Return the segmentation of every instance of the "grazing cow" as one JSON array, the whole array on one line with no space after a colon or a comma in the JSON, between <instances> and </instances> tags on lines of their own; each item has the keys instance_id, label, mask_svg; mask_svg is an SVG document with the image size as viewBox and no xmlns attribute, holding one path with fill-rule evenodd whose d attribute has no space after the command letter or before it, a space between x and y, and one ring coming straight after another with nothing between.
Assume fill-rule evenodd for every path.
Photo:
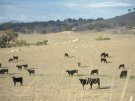
<instances>
[{"instance_id":1,"label":"grazing cow","mask_svg":"<svg viewBox=\"0 0 135 101\"><path fill-rule=\"evenodd\" d=\"M74 73L78 73L78 70L69 70L65 71L69 74L69 77L71 75L72 77Z\"/></svg>"},{"instance_id":2,"label":"grazing cow","mask_svg":"<svg viewBox=\"0 0 135 101\"><path fill-rule=\"evenodd\" d=\"M69 57L68 53L65 53L65 57Z\"/></svg>"},{"instance_id":3,"label":"grazing cow","mask_svg":"<svg viewBox=\"0 0 135 101\"><path fill-rule=\"evenodd\" d=\"M102 62L107 63L107 60L105 58L101 58L101 62L104 61Z\"/></svg>"},{"instance_id":4,"label":"grazing cow","mask_svg":"<svg viewBox=\"0 0 135 101\"><path fill-rule=\"evenodd\" d=\"M92 69L90 75L95 74L95 73L98 74L98 69L94 69L93 71Z\"/></svg>"},{"instance_id":5,"label":"grazing cow","mask_svg":"<svg viewBox=\"0 0 135 101\"><path fill-rule=\"evenodd\" d=\"M103 52L102 54L101 52L101 57L109 57L108 53Z\"/></svg>"},{"instance_id":6,"label":"grazing cow","mask_svg":"<svg viewBox=\"0 0 135 101\"><path fill-rule=\"evenodd\" d=\"M92 85L94 84L98 84L98 88L100 88L100 78L88 78L88 84L90 84L92 90Z\"/></svg>"},{"instance_id":7,"label":"grazing cow","mask_svg":"<svg viewBox=\"0 0 135 101\"><path fill-rule=\"evenodd\" d=\"M2 70L0 70L0 74L4 74L4 71Z\"/></svg>"},{"instance_id":8,"label":"grazing cow","mask_svg":"<svg viewBox=\"0 0 135 101\"><path fill-rule=\"evenodd\" d=\"M13 78L14 86L16 86L16 82L20 82L20 85L23 86L23 77L11 77Z\"/></svg>"},{"instance_id":9,"label":"grazing cow","mask_svg":"<svg viewBox=\"0 0 135 101\"><path fill-rule=\"evenodd\" d=\"M80 61L79 63L78 61L78 67L82 66L81 65Z\"/></svg>"},{"instance_id":10,"label":"grazing cow","mask_svg":"<svg viewBox=\"0 0 135 101\"><path fill-rule=\"evenodd\" d=\"M13 60L13 58L11 58L7 61L10 62L14 61Z\"/></svg>"},{"instance_id":11,"label":"grazing cow","mask_svg":"<svg viewBox=\"0 0 135 101\"><path fill-rule=\"evenodd\" d=\"M22 65L17 65L15 66L19 68L17 69L22 69Z\"/></svg>"},{"instance_id":12,"label":"grazing cow","mask_svg":"<svg viewBox=\"0 0 135 101\"><path fill-rule=\"evenodd\" d=\"M29 75L34 74L35 74L35 70L30 69L26 70L29 72Z\"/></svg>"},{"instance_id":13,"label":"grazing cow","mask_svg":"<svg viewBox=\"0 0 135 101\"><path fill-rule=\"evenodd\" d=\"M8 75L8 69L1 69L5 74L5 71Z\"/></svg>"},{"instance_id":14,"label":"grazing cow","mask_svg":"<svg viewBox=\"0 0 135 101\"><path fill-rule=\"evenodd\" d=\"M88 80L86 79L79 79L81 84L82 84L84 90L84 85L87 85L88 84Z\"/></svg>"},{"instance_id":15,"label":"grazing cow","mask_svg":"<svg viewBox=\"0 0 135 101\"><path fill-rule=\"evenodd\" d=\"M106 53L104 57L109 57L108 53Z\"/></svg>"},{"instance_id":16,"label":"grazing cow","mask_svg":"<svg viewBox=\"0 0 135 101\"><path fill-rule=\"evenodd\" d=\"M26 70L28 66L28 65L29 64L26 64L22 65Z\"/></svg>"},{"instance_id":17,"label":"grazing cow","mask_svg":"<svg viewBox=\"0 0 135 101\"><path fill-rule=\"evenodd\" d=\"M13 56L13 60L16 61L14 60L18 60L18 56Z\"/></svg>"},{"instance_id":18,"label":"grazing cow","mask_svg":"<svg viewBox=\"0 0 135 101\"><path fill-rule=\"evenodd\" d=\"M124 64L120 64L119 66L119 70L121 67L125 68L125 65Z\"/></svg>"},{"instance_id":19,"label":"grazing cow","mask_svg":"<svg viewBox=\"0 0 135 101\"><path fill-rule=\"evenodd\" d=\"M127 70L123 70L122 72L121 70L120 78L124 77L125 79L127 76Z\"/></svg>"},{"instance_id":20,"label":"grazing cow","mask_svg":"<svg viewBox=\"0 0 135 101\"><path fill-rule=\"evenodd\" d=\"M102 54L101 52L101 57L103 57L104 56L105 58L105 52L103 52Z\"/></svg>"}]
</instances>

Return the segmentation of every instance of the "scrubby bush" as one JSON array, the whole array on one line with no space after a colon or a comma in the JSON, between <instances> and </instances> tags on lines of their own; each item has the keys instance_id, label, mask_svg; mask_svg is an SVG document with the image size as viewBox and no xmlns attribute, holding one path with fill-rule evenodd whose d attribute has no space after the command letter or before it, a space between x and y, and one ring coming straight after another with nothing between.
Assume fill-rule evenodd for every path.
<instances>
[{"instance_id":1,"label":"scrubby bush","mask_svg":"<svg viewBox=\"0 0 135 101\"><path fill-rule=\"evenodd\" d=\"M97 23L91 24L90 24L87 26L88 30L92 30L95 29L96 31L100 31L105 28L110 28L111 26L104 23L99 22L101 23L99 23L98 21Z\"/></svg>"},{"instance_id":2,"label":"scrubby bush","mask_svg":"<svg viewBox=\"0 0 135 101\"><path fill-rule=\"evenodd\" d=\"M24 46L28 46L28 42L27 44L26 40L16 40L15 42L8 44L8 47L15 47L22 46L20 47Z\"/></svg>"},{"instance_id":3,"label":"scrubby bush","mask_svg":"<svg viewBox=\"0 0 135 101\"><path fill-rule=\"evenodd\" d=\"M112 39L108 37L99 36L95 39L98 41L103 40L108 40Z\"/></svg>"},{"instance_id":4,"label":"scrubby bush","mask_svg":"<svg viewBox=\"0 0 135 101\"><path fill-rule=\"evenodd\" d=\"M15 41L15 39L16 41L18 37L18 33L17 33L12 30L8 30L4 31L1 31L0 34L0 48L4 48L9 47L10 43Z\"/></svg>"},{"instance_id":5,"label":"scrubby bush","mask_svg":"<svg viewBox=\"0 0 135 101\"><path fill-rule=\"evenodd\" d=\"M26 41L27 40L16 40L14 44L11 45L20 46L27 46L28 45Z\"/></svg>"},{"instance_id":6,"label":"scrubby bush","mask_svg":"<svg viewBox=\"0 0 135 101\"><path fill-rule=\"evenodd\" d=\"M48 41L49 40L42 40L44 41L40 41L35 44L37 45L47 45Z\"/></svg>"}]
</instances>

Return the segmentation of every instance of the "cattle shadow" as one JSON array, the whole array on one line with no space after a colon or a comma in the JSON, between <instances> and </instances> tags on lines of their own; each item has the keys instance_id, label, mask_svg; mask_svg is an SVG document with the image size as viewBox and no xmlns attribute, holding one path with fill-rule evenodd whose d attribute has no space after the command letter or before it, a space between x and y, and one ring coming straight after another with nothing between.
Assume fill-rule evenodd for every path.
<instances>
[{"instance_id":1,"label":"cattle shadow","mask_svg":"<svg viewBox=\"0 0 135 101\"><path fill-rule=\"evenodd\" d=\"M8 73L8 75L15 75L19 73L17 73Z\"/></svg>"},{"instance_id":2,"label":"cattle shadow","mask_svg":"<svg viewBox=\"0 0 135 101\"><path fill-rule=\"evenodd\" d=\"M76 56L69 56L69 58L74 58Z\"/></svg>"},{"instance_id":3,"label":"cattle shadow","mask_svg":"<svg viewBox=\"0 0 135 101\"><path fill-rule=\"evenodd\" d=\"M98 89L111 89L111 86L106 86L105 87L101 87Z\"/></svg>"},{"instance_id":4,"label":"cattle shadow","mask_svg":"<svg viewBox=\"0 0 135 101\"><path fill-rule=\"evenodd\" d=\"M109 75L102 75L98 74L98 76L103 76L104 77Z\"/></svg>"},{"instance_id":5,"label":"cattle shadow","mask_svg":"<svg viewBox=\"0 0 135 101\"><path fill-rule=\"evenodd\" d=\"M85 76L85 74L79 74L75 75L80 77L81 76Z\"/></svg>"},{"instance_id":6,"label":"cattle shadow","mask_svg":"<svg viewBox=\"0 0 135 101\"><path fill-rule=\"evenodd\" d=\"M113 63L111 61L107 61L107 63Z\"/></svg>"},{"instance_id":7,"label":"cattle shadow","mask_svg":"<svg viewBox=\"0 0 135 101\"><path fill-rule=\"evenodd\" d=\"M8 77L2 76L0 76L0 78L6 78Z\"/></svg>"},{"instance_id":8,"label":"cattle shadow","mask_svg":"<svg viewBox=\"0 0 135 101\"><path fill-rule=\"evenodd\" d=\"M15 60L17 61L12 61L12 63L24 62L24 60Z\"/></svg>"},{"instance_id":9,"label":"cattle shadow","mask_svg":"<svg viewBox=\"0 0 135 101\"><path fill-rule=\"evenodd\" d=\"M132 79L135 79L135 76L131 76L128 78Z\"/></svg>"},{"instance_id":10,"label":"cattle shadow","mask_svg":"<svg viewBox=\"0 0 135 101\"><path fill-rule=\"evenodd\" d=\"M108 58L112 58L114 56L108 56Z\"/></svg>"},{"instance_id":11,"label":"cattle shadow","mask_svg":"<svg viewBox=\"0 0 135 101\"><path fill-rule=\"evenodd\" d=\"M6 66L4 67L0 67L1 69L4 68L9 68Z\"/></svg>"},{"instance_id":12,"label":"cattle shadow","mask_svg":"<svg viewBox=\"0 0 135 101\"><path fill-rule=\"evenodd\" d=\"M32 69L40 69L38 68L29 68Z\"/></svg>"},{"instance_id":13,"label":"cattle shadow","mask_svg":"<svg viewBox=\"0 0 135 101\"><path fill-rule=\"evenodd\" d=\"M91 66L79 66L83 68L89 67Z\"/></svg>"}]
</instances>

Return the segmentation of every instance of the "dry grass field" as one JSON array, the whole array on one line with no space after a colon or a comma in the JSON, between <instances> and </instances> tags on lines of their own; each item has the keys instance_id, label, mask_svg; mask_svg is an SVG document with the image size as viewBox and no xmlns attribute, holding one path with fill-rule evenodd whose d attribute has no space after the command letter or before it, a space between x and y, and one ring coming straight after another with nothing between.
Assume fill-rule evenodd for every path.
<instances>
[{"instance_id":1,"label":"dry grass field","mask_svg":"<svg viewBox=\"0 0 135 101\"><path fill-rule=\"evenodd\" d=\"M49 45L45 45L39 46L34 45L23 47L16 47L21 49L19 51L11 52L12 48L5 49L0 49L0 61L3 67L7 67L9 70L9 74L0 75L0 101L129 101L131 95L135 99L135 36L126 34L124 35L112 34L108 34L108 32L94 33L85 32L81 33L67 32L62 32L62 33L42 35L37 34L31 35L20 35L19 38L25 40L30 43L35 43L42 40L47 39L49 40ZM93 85L93 87L91 90L89 85L85 86L84 90L78 78L85 78L87 77L99 77L101 81L101 87L99 90L97 84ZM28 72L24 69L20 70L15 65L21 64L25 64L26 62L29 66L29 68L35 68L35 75L29 76ZM128 70L128 77L125 79L120 79L120 73L123 69L118 69L118 65L125 63L126 70ZM18 84L15 86L13 85L12 76L18 76L16 77L22 76L24 80L22 87ZM100 63L100 54L103 52L107 52L111 56L107 58L109 63ZM70 69L78 69L78 73L71 77L64 71ZM99 74L97 75L90 76L90 70L95 68L99 70ZM102 36L111 38L111 40L106 40L98 41L94 40L99 36ZM19 60L15 62L8 62L8 59L13 56L19 56ZM64 57L65 52L74 57L68 58ZM76 63L81 62L82 67L78 67Z\"/></svg>"}]
</instances>

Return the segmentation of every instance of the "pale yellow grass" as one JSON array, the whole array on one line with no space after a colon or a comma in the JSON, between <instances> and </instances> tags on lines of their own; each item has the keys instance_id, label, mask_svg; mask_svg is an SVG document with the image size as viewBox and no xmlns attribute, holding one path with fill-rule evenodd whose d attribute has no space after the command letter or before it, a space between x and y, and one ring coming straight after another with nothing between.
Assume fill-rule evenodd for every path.
<instances>
[{"instance_id":1,"label":"pale yellow grass","mask_svg":"<svg viewBox=\"0 0 135 101\"><path fill-rule=\"evenodd\" d=\"M91 33L85 32L81 33L67 32L62 32L62 33L43 35L33 34L35 35L19 35L19 39L23 39L30 43L35 43L45 39L49 40L49 45L39 46L33 46L35 45L24 47L20 47L21 51L11 53L12 48L4 49L0 49L0 61L3 66L7 66L9 70L9 74L0 75L0 101L35 101L33 100L40 101L121 101L121 96L126 79L120 79L119 76L121 70L118 69L119 64L124 63L127 70L131 70L130 76L123 96L123 101L128 101L131 96L135 97L135 55L135 37L131 35L116 35L110 34L106 32L98 33ZM85 90L83 90L81 85L78 79L83 78L89 77L90 71L93 67L99 69L99 76L95 76L101 79L101 89L97 89L97 85L93 85L93 90L89 86L85 86ZM26 71L27 70L18 70L16 66L18 64L23 64L28 63L30 68L35 68L36 74L30 77ZM20 87L18 83L14 88L12 80L12 76L22 76L24 79L24 85ZM100 56L101 52L108 52L111 57L107 59L110 63L104 64L106 63L100 63ZM69 77L65 71L68 69L79 69L79 74L72 77ZM10 63L6 61L14 55L20 56L17 62ZM94 39L101 35L112 39L108 41L97 41ZM72 58L65 58L64 55L65 52L69 53L70 56L75 56ZM83 67L77 68L77 62L81 62ZM80 41L68 43L62 44L65 42L71 41L77 39Z\"/></svg>"}]
</instances>

